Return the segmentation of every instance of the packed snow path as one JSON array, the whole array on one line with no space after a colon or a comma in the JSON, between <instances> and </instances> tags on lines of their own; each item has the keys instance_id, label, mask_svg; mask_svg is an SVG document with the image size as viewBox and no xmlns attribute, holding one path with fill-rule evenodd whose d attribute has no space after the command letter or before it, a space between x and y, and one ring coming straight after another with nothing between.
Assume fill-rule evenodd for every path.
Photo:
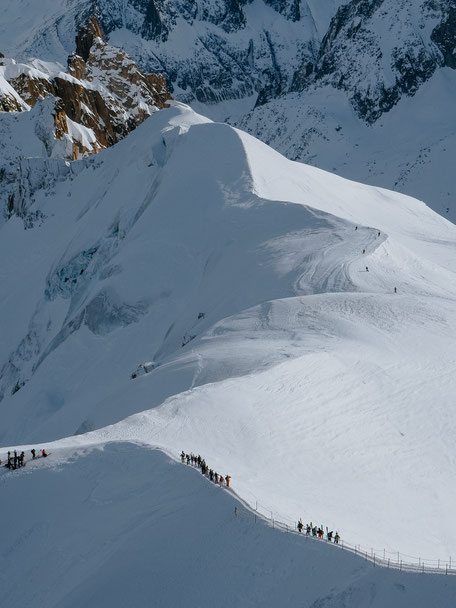
<instances>
[{"instance_id":1,"label":"packed snow path","mask_svg":"<svg viewBox=\"0 0 456 608\"><path fill-rule=\"evenodd\" d=\"M26 232L17 217L1 227L2 288L0 318L17 320L2 329L2 445L37 443L69 437L44 447L77 449L109 442L135 442L177 453L188 444L233 475L239 495L252 506L257 500L285 522L298 516L323 523L362 544L440 560L454 553L456 543L452 507L456 500L453 396L455 391L456 331L456 280L453 263L456 246L456 227L411 198L350 182L287 160L258 141L226 125L214 124L178 104L150 118L124 142L89 162L76 165L47 191L36 194L33 210L44 214L38 225ZM156 368L133 381L130 374L141 361L153 361Z\"/></svg>"},{"instance_id":2,"label":"packed snow path","mask_svg":"<svg viewBox=\"0 0 456 608\"><path fill-rule=\"evenodd\" d=\"M0 518L0 531L3 549L0 556L0 600L2 605L43 605L53 608L148 606L185 606L204 608L242 606L323 608L383 608L390 605L399 608L448 608L454 604L456 577L418 575L374 567L371 563L320 542L307 542L305 538L275 530L239 507L239 503L226 492L204 481L200 474L173 463L163 454L122 442L91 451L84 456L67 452L64 464L41 460L17 474L0 475L2 501L11 516ZM240 516L233 514L237 504Z\"/></svg>"}]
</instances>

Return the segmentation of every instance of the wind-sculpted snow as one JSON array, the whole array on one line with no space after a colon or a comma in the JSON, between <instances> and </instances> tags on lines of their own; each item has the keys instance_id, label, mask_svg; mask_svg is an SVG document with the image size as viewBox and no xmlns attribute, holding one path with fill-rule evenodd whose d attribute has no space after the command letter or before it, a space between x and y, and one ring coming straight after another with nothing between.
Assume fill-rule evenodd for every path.
<instances>
[{"instance_id":1,"label":"wind-sculpted snow","mask_svg":"<svg viewBox=\"0 0 456 608\"><path fill-rule=\"evenodd\" d=\"M257 499L293 520L297 515L338 528L345 537L366 545L439 559L451 554L456 541L452 528L454 433L453 400L456 321L454 260L456 228L419 201L392 192L355 183L286 159L249 135L223 124L213 123L179 103L152 116L125 140L94 158L71 164L71 171L35 194L30 209L42 214L42 221L25 231L22 219L12 216L0 229L0 256L3 262L1 312L1 444L63 440L50 448L75 448L127 440L179 453L182 448L202 452L217 468L229 468L241 497L252 504ZM134 377L139 364L147 362L148 372Z\"/></svg>"}]
</instances>

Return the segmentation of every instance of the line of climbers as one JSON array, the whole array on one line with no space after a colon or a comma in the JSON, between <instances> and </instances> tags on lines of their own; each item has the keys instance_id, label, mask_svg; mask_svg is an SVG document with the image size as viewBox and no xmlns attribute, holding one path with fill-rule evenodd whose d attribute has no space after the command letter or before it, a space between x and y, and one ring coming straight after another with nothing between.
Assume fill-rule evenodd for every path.
<instances>
[{"instance_id":1,"label":"line of climbers","mask_svg":"<svg viewBox=\"0 0 456 608\"><path fill-rule=\"evenodd\" d=\"M184 465L185 461L189 465L198 467L203 475L207 477L216 484L223 486L225 482L227 487L230 487L230 483L231 477L228 475L222 476L208 467L205 460L199 455L197 456L192 453L186 453L182 450L180 455L181 461ZM311 521L310 524L305 524L306 536L311 536L323 539L324 535L323 524L321 527L313 526ZM334 537L334 543L339 545L340 537L338 532L329 531L327 526L326 529L326 539L328 542L332 542ZM297 527L299 533L303 533L304 525L301 518L298 522ZM238 511L237 506L235 509L235 514L237 517Z\"/></svg>"},{"instance_id":2,"label":"line of climbers","mask_svg":"<svg viewBox=\"0 0 456 608\"><path fill-rule=\"evenodd\" d=\"M324 530L323 525L319 526L321 527L313 526L312 522L308 523L304 526L302 520L300 519L297 524L297 529L301 534L305 526L306 536L311 536L316 537L320 539L324 539ZM334 543L339 545L340 537L339 532L334 533L333 531L329 531L327 526L326 529L326 539L328 542L332 542L334 536Z\"/></svg>"},{"instance_id":3,"label":"line of climbers","mask_svg":"<svg viewBox=\"0 0 456 608\"><path fill-rule=\"evenodd\" d=\"M369 272L369 270L368 266L365 266L366 273L367 272ZM394 293L397 294L397 287L394 287ZM377 237L380 237L381 233L382 232L378 231ZM363 249L362 252L362 254L364 254L366 253L366 249ZM355 231L359 230L358 229L358 226L355 226Z\"/></svg>"},{"instance_id":4,"label":"line of climbers","mask_svg":"<svg viewBox=\"0 0 456 608\"><path fill-rule=\"evenodd\" d=\"M25 453L23 450L19 455L15 449L13 456L10 451L8 451L6 464L4 466L9 469L14 470L25 466ZM36 456L36 449L31 449L32 459L43 457L47 457L48 455L44 449L41 450L41 456ZM2 462L0 458L0 467Z\"/></svg>"},{"instance_id":5,"label":"line of climbers","mask_svg":"<svg viewBox=\"0 0 456 608\"><path fill-rule=\"evenodd\" d=\"M187 454L183 450L180 455L182 464L183 463L187 462L187 465L195 466L201 469L201 473L212 481L216 484L222 486L226 483L226 487L230 487L231 476L227 475L224 477L213 470L209 468L205 461L200 455L197 456L192 453L191 454Z\"/></svg>"}]
</instances>

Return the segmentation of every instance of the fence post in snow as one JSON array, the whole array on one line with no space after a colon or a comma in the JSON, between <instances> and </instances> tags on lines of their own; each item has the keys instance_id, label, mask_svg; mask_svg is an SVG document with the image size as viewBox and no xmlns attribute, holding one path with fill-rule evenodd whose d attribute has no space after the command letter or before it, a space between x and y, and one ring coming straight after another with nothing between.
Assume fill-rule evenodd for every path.
<instances>
[{"instance_id":1,"label":"fence post in snow","mask_svg":"<svg viewBox=\"0 0 456 608\"><path fill-rule=\"evenodd\" d=\"M390 558L388 558L388 564L387 566L389 569L390 565Z\"/></svg>"},{"instance_id":2,"label":"fence post in snow","mask_svg":"<svg viewBox=\"0 0 456 608\"><path fill-rule=\"evenodd\" d=\"M398 551L398 558L397 556L398 562L399 564L399 558L400 560L399 553Z\"/></svg>"},{"instance_id":3,"label":"fence post in snow","mask_svg":"<svg viewBox=\"0 0 456 608\"><path fill-rule=\"evenodd\" d=\"M438 561L438 569L440 569L440 558Z\"/></svg>"},{"instance_id":4,"label":"fence post in snow","mask_svg":"<svg viewBox=\"0 0 456 608\"><path fill-rule=\"evenodd\" d=\"M448 566L449 565L445 564L445 568L446 572L445 570L445 575L449 574L448 573Z\"/></svg>"},{"instance_id":5,"label":"fence post in snow","mask_svg":"<svg viewBox=\"0 0 456 608\"><path fill-rule=\"evenodd\" d=\"M400 560L400 571L402 571L402 560Z\"/></svg>"},{"instance_id":6,"label":"fence post in snow","mask_svg":"<svg viewBox=\"0 0 456 608\"><path fill-rule=\"evenodd\" d=\"M422 567L422 571L424 574L424 562L423 560Z\"/></svg>"},{"instance_id":7,"label":"fence post in snow","mask_svg":"<svg viewBox=\"0 0 456 608\"><path fill-rule=\"evenodd\" d=\"M383 554L383 558L385 561L386 556L386 552L384 548Z\"/></svg>"}]
</instances>

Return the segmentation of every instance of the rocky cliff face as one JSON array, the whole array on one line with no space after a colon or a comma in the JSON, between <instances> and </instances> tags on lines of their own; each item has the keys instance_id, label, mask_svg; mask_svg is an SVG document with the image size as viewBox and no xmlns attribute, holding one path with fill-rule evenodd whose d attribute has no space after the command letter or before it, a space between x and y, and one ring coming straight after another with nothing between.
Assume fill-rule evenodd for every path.
<instances>
[{"instance_id":1,"label":"rocky cliff face","mask_svg":"<svg viewBox=\"0 0 456 608\"><path fill-rule=\"evenodd\" d=\"M33 60L23 63L1 56L0 64L0 224L14 215L22 218L25 228L41 223L42 215L34 209L35 194L39 191L46 191L63 177L79 169L67 162L91 155L116 143L157 110L164 107L170 96L163 76L143 73L125 52L106 43L96 19L90 18L76 38L76 52L69 57L67 71L59 64Z\"/></svg>"},{"instance_id":2,"label":"rocky cliff face","mask_svg":"<svg viewBox=\"0 0 456 608\"><path fill-rule=\"evenodd\" d=\"M92 31L77 34L77 54L87 62L93 42L104 32L112 43L127 49L144 68L163 74L176 98L188 102L214 103L253 96L252 104L261 105L291 92L305 93L316 86L330 86L344 91L361 119L371 123L387 112L405 95L413 95L441 67L456 68L456 4L454 0L328 0L323 3L315 0L116 0L70 0L55 18L60 24L55 33L62 45L67 45L68 31L77 27L93 13L99 22ZM32 53L43 46L42 38L54 40L51 26L39 27L31 36L27 46L20 45L22 52Z\"/></svg>"},{"instance_id":3,"label":"rocky cliff face","mask_svg":"<svg viewBox=\"0 0 456 608\"><path fill-rule=\"evenodd\" d=\"M222 101L260 95L263 100L282 94L288 90L294 73L302 62L312 62L314 47L318 46L319 37L329 21L329 16L343 0L329 0L324 7L313 0L262 0L253 2L246 0L176 0L128 0L116 11L110 1L102 0L96 4L97 14L111 40L118 42L126 28L148 44L138 44L130 38L127 44L142 65L153 71L160 69L166 77L174 96L186 102L216 103Z\"/></svg>"},{"instance_id":4,"label":"rocky cliff face","mask_svg":"<svg viewBox=\"0 0 456 608\"><path fill-rule=\"evenodd\" d=\"M61 70L59 66L33 61L29 64L18 63L11 59L0 58L0 71L15 95L5 92L0 99L3 109L9 111L22 111L34 106L37 102L50 95L56 98L54 117L54 138L66 141L64 156L73 160L96 152L117 142L157 109L163 108L170 97L164 78L160 75L144 74L125 52L106 43L99 25L93 15L87 21L76 37L76 52L68 57L68 71Z\"/></svg>"},{"instance_id":5,"label":"rocky cliff face","mask_svg":"<svg viewBox=\"0 0 456 608\"><path fill-rule=\"evenodd\" d=\"M25 41L22 37L8 44L8 31L4 36L0 24L0 38L7 51L12 47L21 56L32 55L55 61L57 56L62 62L62 48L70 52L68 40L73 40L74 33L89 16L94 14L110 43L125 49L146 71L163 73L174 97L189 102L215 103L226 100L236 100L252 96L252 106L261 91L264 99L287 92L294 74L303 61L311 62L333 14L344 0L261 0L144 0L57 0L53 3L54 17L44 24L37 15L38 24L34 25Z\"/></svg>"},{"instance_id":6,"label":"rocky cliff face","mask_svg":"<svg viewBox=\"0 0 456 608\"><path fill-rule=\"evenodd\" d=\"M95 10L105 31L117 44L124 39L138 60L153 71L162 70L177 98L187 102L213 103L256 95L257 106L292 92L307 92L311 87L328 85L341 89L347 94L354 109L364 121L373 122L390 109L405 95L413 95L441 66L455 67L456 5L453 0L338 0L326 3L324 9L312 0L266 0L251 2L244 0L172 0L127 0L123 3L100 0L86 4L86 10ZM127 30L148 44L134 42L123 34Z\"/></svg>"},{"instance_id":7,"label":"rocky cliff face","mask_svg":"<svg viewBox=\"0 0 456 608\"><path fill-rule=\"evenodd\" d=\"M446 66L456 68L456 4L447 0L353 0L339 9L334 17L322 42L314 66L301 68L294 75L292 90L305 91L316 85L328 85L346 92L357 114L367 122L374 122L401 100L404 95L413 96L423 84L430 79L437 69Z\"/></svg>"}]
</instances>

